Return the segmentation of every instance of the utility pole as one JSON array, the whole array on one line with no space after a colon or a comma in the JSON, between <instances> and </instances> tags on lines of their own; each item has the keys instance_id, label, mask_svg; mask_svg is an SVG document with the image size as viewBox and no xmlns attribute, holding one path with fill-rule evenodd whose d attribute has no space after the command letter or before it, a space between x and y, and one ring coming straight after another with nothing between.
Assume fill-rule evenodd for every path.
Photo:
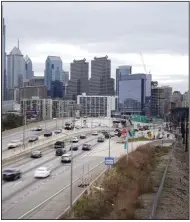
<instances>
[{"instance_id":1,"label":"utility pole","mask_svg":"<svg viewBox=\"0 0 190 222\"><path fill-rule=\"evenodd\" d=\"M70 213L72 210L72 198L73 200L72 195L73 197L72 193L72 190L73 186L72 188L73 178L73 143L71 146L71 168L70 183ZM74 111L73 120L74 118L73 124L74 129L75 127L75 104L74 106Z\"/></svg>"},{"instance_id":2,"label":"utility pole","mask_svg":"<svg viewBox=\"0 0 190 222\"><path fill-rule=\"evenodd\" d=\"M26 123L26 102L24 97L23 102L23 112L24 110L23 115L24 113L23 120L24 120L23 123L24 127L23 125L23 149L25 149L25 137Z\"/></svg>"}]
</instances>

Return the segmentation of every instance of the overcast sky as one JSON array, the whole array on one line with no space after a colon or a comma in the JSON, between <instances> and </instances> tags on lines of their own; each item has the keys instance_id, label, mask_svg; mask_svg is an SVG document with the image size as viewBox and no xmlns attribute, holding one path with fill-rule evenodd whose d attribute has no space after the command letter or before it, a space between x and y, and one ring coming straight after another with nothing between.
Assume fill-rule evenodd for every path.
<instances>
[{"instance_id":1,"label":"overcast sky","mask_svg":"<svg viewBox=\"0 0 190 222\"><path fill-rule=\"evenodd\" d=\"M146 66L147 72L151 72L153 80L158 80L160 85L172 85L174 90L179 90L183 93L187 90L188 86L188 3L178 2L163 3L153 2L103 3L55 3L13 2L4 2L3 6L6 29L6 52L9 53L13 47L17 45L17 39L20 38L20 48L22 53L29 56L32 60L35 75L44 75L45 61L48 55L61 56L63 63L63 67L65 71L70 71L70 63L75 59L81 59L85 58L89 61L96 56L103 56L108 55L112 62L111 76L115 78L116 68L121 65L133 65L133 73L145 73L144 68L140 53L141 51Z\"/></svg>"}]
</instances>

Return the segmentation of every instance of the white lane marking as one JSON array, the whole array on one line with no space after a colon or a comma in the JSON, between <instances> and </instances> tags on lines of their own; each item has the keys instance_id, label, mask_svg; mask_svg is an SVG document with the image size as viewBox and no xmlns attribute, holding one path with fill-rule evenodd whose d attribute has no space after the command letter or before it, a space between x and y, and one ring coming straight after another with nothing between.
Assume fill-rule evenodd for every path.
<instances>
[{"instance_id":1,"label":"white lane marking","mask_svg":"<svg viewBox=\"0 0 190 222\"><path fill-rule=\"evenodd\" d=\"M20 181L15 184L13 185L15 186L21 183L22 182L24 181Z\"/></svg>"}]
</instances>

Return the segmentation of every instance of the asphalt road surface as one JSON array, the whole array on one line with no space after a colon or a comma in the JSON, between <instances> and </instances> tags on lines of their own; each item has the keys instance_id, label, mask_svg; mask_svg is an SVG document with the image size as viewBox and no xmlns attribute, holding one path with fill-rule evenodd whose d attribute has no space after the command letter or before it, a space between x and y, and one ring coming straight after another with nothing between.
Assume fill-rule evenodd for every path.
<instances>
[{"instance_id":1,"label":"asphalt road surface","mask_svg":"<svg viewBox=\"0 0 190 222\"><path fill-rule=\"evenodd\" d=\"M2 135L2 151L7 149L7 144L11 142L13 140L18 140L22 141L23 139L23 130L19 128L17 132L11 132L4 135ZM33 130L31 129L37 127L41 126L44 130L44 124L35 123L37 124L31 127L26 129L25 132L25 141L28 141L29 137L33 136L34 135L42 135L44 131L42 132L31 131ZM57 129L62 128L62 121L60 120L57 121L57 123L56 125L56 120L52 120L50 121L46 121L46 129L51 130L55 130L57 125ZM107 123L108 121L107 119L103 120L104 119L87 118L87 125L90 127L96 125L100 123ZM75 125L77 125L81 126L81 125L83 118L80 118L82 119L76 121ZM69 118L68 119L64 119L64 123L65 122L72 119Z\"/></svg>"}]
</instances>

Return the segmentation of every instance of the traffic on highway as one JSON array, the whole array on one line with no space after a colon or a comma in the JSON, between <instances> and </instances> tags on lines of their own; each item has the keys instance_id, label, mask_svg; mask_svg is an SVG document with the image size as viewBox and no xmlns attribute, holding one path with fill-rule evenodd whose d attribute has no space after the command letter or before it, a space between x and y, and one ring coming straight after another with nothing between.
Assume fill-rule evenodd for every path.
<instances>
[{"instance_id":1,"label":"traffic on highway","mask_svg":"<svg viewBox=\"0 0 190 222\"><path fill-rule=\"evenodd\" d=\"M105 128L110 120L93 121L88 118L86 126L81 124L81 120L77 120L76 123L77 128L74 129L67 124L68 129L60 129L55 128L52 130L48 129L49 131L38 130L40 133L47 134L51 132L56 134L60 134L66 131L74 133L77 129L78 135L70 135L68 140L58 138L52 145L48 145L43 149L36 148L21 159L8 165L2 169L2 218L5 219L54 219L63 211L62 207L59 211L56 207L56 213L53 211L48 213L52 215L40 212L35 212L31 214L31 210L64 187L67 187L70 183L70 174L71 164L73 164L73 181L84 176L84 174L97 165L102 166L95 170L91 175L99 174L101 170L105 169L104 160L105 154L111 146L114 147L118 146L117 141L117 136L121 134L121 131L112 126ZM65 189L65 194L69 200L69 189ZM83 132L85 126L92 129L87 132ZM102 130L93 128L103 124ZM30 130L30 139L34 131ZM65 203L68 208L68 199ZM136 132L141 136L140 131ZM147 129L142 132L147 133ZM159 129L155 130L158 134ZM53 138L53 135L48 136Z\"/></svg>"}]
</instances>

